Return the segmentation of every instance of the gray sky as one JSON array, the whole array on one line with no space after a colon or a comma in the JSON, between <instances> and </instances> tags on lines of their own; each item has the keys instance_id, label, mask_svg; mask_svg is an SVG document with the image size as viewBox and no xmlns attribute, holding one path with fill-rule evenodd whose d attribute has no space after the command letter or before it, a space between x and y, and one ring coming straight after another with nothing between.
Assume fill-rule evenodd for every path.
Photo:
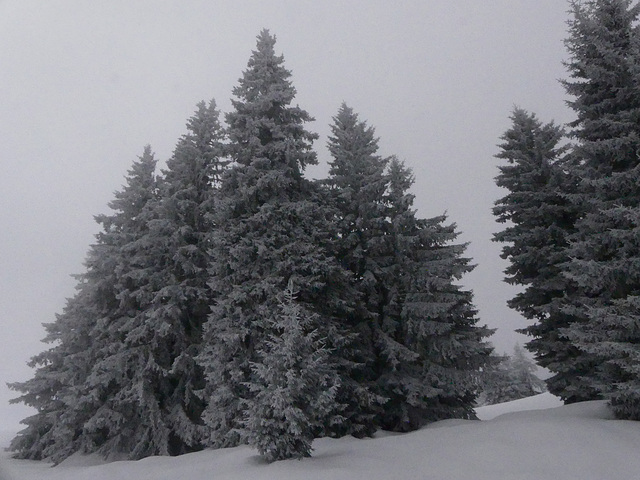
<instances>
[{"instance_id":1,"label":"gray sky","mask_svg":"<svg viewBox=\"0 0 640 480\"><path fill-rule=\"evenodd\" d=\"M69 274L83 272L83 260L98 228L92 216L104 212L134 159L149 142L161 161L168 159L198 101L214 98L223 112L230 110L231 91L245 67L260 29L269 28L277 37L276 51L283 53L298 91L297 102L317 119L310 127L321 135L316 147L322 164L308 172L315 177L326 175L328 125L344 100L377 130L382 155L396 155L414 169L416 205L423 218L447 212L462 232L461 240L472 242L467 253L479 267L463 281L473 291L482 322L499 330L492 339L499 352L510 351L515 343L527 340L512 331L528 324L504 304L516 292L501 281L506 264L499 258L500 247L489 240L500 227L491 216L492 203L505 193L495 186L497 143L510 124L508 117L514 105L536 112L542 120L570 121L564 92L557 80L566 76L562 64L568 5L564 0L379 0L162 1L0 0L0 197L0 430L13 428L30 410L6 403L15 394L4 387L5 382L27 380L32 374L25 362L44 348L42 322L51 322L74 291L75 280Z\"/></svg>"}]
</instances>

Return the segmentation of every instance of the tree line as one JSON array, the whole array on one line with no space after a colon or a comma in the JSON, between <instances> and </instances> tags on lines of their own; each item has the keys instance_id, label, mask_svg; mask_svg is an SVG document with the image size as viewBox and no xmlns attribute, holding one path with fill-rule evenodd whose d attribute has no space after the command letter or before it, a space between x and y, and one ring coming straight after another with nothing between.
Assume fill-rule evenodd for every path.
<instances>
[{"instance_id":1,"label":"tree line","mask_svg":"<svg viewBox=\"0 0 640 480\"><path fill-rule=\"evenodd\" d=\"M491 361L490 328L479 325L471 294L456 282L473 267L446 216L420 219L413 207L413 174L399 159L380 157L374 130L344 103L334 118L328 145L332 157L328 179L312 181L304 177L305 167L318 163L312 144L318 137L304 126L313 118L293 102L296 94L282 56L275 53L275 37L265 30L260 34L247 66L233 92L232 109L222 121L214 101L199 103L165 168L157 175L154 154L148 145L129 171L125 184L109 205L113 213L94 217L101 228L85 260L86 271L78 276L77 291L53 322L45 325L50 348L30 360L35 372L32 379L9 386L22 394L16 400L37 409L10 446L18 458L45 459L58 463L76 452L96 452L110 458L181 454L204 449L250 444L270 461L309 456L314 437L371 436L378 428L404 432L441 418L472 418L479 371Z\"/></svg>"}]
</instances>

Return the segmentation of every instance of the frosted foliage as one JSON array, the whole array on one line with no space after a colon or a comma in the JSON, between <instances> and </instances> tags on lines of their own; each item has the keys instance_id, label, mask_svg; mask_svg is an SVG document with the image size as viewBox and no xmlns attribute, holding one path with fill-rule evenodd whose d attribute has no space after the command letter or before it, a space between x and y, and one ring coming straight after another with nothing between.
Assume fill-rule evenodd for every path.
<instances>
[{"instance_id":1,"label":"frosted foliage","mask_svg":"<svg viewBox=\"0 0 640 480\"><path fill-rule=\"evenodd\" d=\"M316 322L311 314L297 304L295 286L291 280L280 300L280 312L267 325L268 338L263 349L259 353L259 360L251 366L254 378L249 387L255 396L247 404L243 434L248 442L270 461L310 456L312 439L328 424L339 409L335 399L340 380L330 363L329 352L315 330L311 330Z\"/></svg>"},{"instance_id":2,"label":"frosted foliage","mask_svg":"<svg viewBox=\"0 0 640 480\"><path fill-rule=\"evenodd\" d=\"M329 144L332 159L328 184L339 212L339 258L352 274L352 282L364 300L364 309L358 312L363 339L369 351L364 378L383 401L380 406L374 406L378 423L384 428L403 431L418 428L426 422L441 418L470 416L475 395L474 373L480 368L491 349L482 339L491 333L487 328L477 326L470 294L453 283L472 269L468 259L461 257L466 246L453 244L457 235L454 225L444 226L445 216L424 220L416 217L410 188L413 182L413 173L395 158L383 158L377 155L378 145L373 130L344 103L335 117Z\"/></svg>"},{"instance_id":3,"label":"frosted foliage","mask_svg":"<svg viewBox=\"0 0 640 480\"><path fill-rule=\"evenodd\" d=\"M274 328L272 322L282 314L279 297L291 278L299 290L297 299L306 319L335 353L331 358L333 367L345 375L354 363L349 357L355 338L347 329L347 321L357 297L349 286L347 275L333 256L334 230L331 222L335 215L320 188L302 176L305 165L316 162L311 143L317 136L306 130L304 124L312 119L304 110L291 105L295 92L289 81L290 73L274 50L275 38L264 30L259 36L247 68L234 91L233 111L227 115L230 154L235 163L222 178L220 208L215 218L217 227L211 234L211 253L214 259L209 268L210 285L217 300L205 325L203 347L198 359L205 371L207 382L205 399L208 403L203 418L209 430L208 444L217 447L236 445L245 440L237 433L242 431L247 407L265 413L271 409L270 398L256 391L254 381L264 352L271 351L268 342ZM301 421L291 412L292 428L298 429ZM309 433L306 429L300 441L307 441Z\"/></svg>"},{"instance_id":4,"label":"frosted foliage","mask_svg":"<svg viewBox=\"0 0 640 480\"><path fill-rule=\"evenodd\" d=\"M533 115L517 107L512 114L512 125L501 138L500 151L496 157L507 162L499 166L500 173L496 178L497 185L508 189L509 193L497 201L493 210L498 222L506 224L505 228L494 235L494 241L504 243L501 257L509 261L505 281L523 287L522 291L509 301L508 305L535 323L521 331L533 337L527 345L541 365L550 369L555 374L546 380L549 390L568 401L592 398L593 390L584 388L580 376L591 361L579 353L573 344L558 333L559 329L579 321L584 321L584 317L565 309L566 293L575 290L575 284L565 276L564 264L569 260L568 248L570 235L575 234L575 225L580 209L570 201L568 196L576 189L577 179L571 172L573 158L566 145L561 147L564 131L552 122L544 124Z\"/></svg>"},{"instance_id":5,"label":"frosted foliage","mask_svg":"<svg viewBox=\"0 0 640 480\"><path fill-rule=\"evenodd\" d=\"M17 436L11 447L19 458L49 459L57 463L76 451L95 451L104 447L111 429L119 430L125 419L105 400L109 391L122 383L123 369L113 368L123 360L119 356L119 329L126 323L131 307L123 291L126 274L130 269L130 259L122 253L124 248L137 240L145 228L144 213L147 204L156 195L156 185L153 175L155 163L150 147L146 147L141 157L133 165L127 177L127 183L110 204L114 214L97 216L96 221L103 226L87 256L85 273L78 276L77 294L69 300L62 314L58 315L55 322L47 325L48 336L45 341L55 343L52 348L35 357L30 364L37 369L34 378L23 384L16 384L12 387L24 393L18 400L35 407L39 413L24 421L29 426ZM116 440L112 440L115 450L124 446ZM113 450L105 446L107 453Z\"/></svg>"},{"instance_id":6,"label":"frosted foliage","mask_svg":"<svg viewBox=\"0 0 640 480\"><path fill-rule=\"evenodd\" d=\"M501 357L499 362L483 371L482 376L482 391L478 401L483 404L496 404L533 396L545 391L545 383L534 374L538 368L532 359L528 358L520 345L516 345L511 356Z\"/></svg>"},{"instance_id":7,"label":"frosted foliage","mask_svg":"<svg viewBox=\"0 0 640 480\"><path fill-rule=\"evenodd\" d=\"M574 19L570 25L570 37L567 43L571 57L568 64L572 79L564 83L572 99L570 105L577 114L571 134L577 141L575 151L581 161L575 169L581 180L575 200L585 209L576 227L578 231L572 239L566 276L578 285L572 308L588 320L570 325L562 331L580 351L592 356L596 365L591 371L583 372L583 378L601 394L608 398L621 418L640 419L640 384L637 373L640 359L637 352L640 338L637 332L638 304L637 299L640 294L640 249L637 211L640 206L640 196L637 186L640 179L640 86L638 79L640 60L638 19L640 14L640 6L627 0L600 0L574 5Z\"/></svg>"}]
</instances>

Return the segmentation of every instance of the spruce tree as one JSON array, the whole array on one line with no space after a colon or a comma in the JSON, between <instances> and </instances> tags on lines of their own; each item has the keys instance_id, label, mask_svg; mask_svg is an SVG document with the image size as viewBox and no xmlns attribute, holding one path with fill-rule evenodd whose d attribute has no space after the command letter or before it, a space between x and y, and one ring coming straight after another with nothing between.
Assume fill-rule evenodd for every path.
<instances>
[{"instance_id":1,"label":"spruce tree","mask_svg":"<svg viewBox=\"0 0 640 480\"><path fill-rule=\"evenodd\" d=\"M418 218L412 207L414 196L408 191L413 182L412 172L396 159L392 159L388 170L389 186L387 197L391 227L389 234L393 247L393 260L386 269L388 296L387 307L383 310L382 333L382 356L387 365L379 382L389 400L384 406L383 426L396 430L415 429L427 422L448 418L472 418L477 391L476 380L480 370L490 362L491 346L484 340L493 332L485 326L478 325L477 313L472 302L472 293L456 283L475 267L463 256L467 245L455 243L458 234L455 224L447 224L445 215L424 219Z\"/></svg>"},{"instance_id":2,"label":"spruce tree","mask_svg":"<svg viewBox=\"0 0 640 480\"><path fill-rule=\"evenodd\" d=\"M136 269L129 274L132 279L140 282L127 294L137 305L138 312L127 331L123 354L128 355L136 353L127 390L135 386L140 393L138 404L138 429L132 457L151 455L177 455L202 448L206 430L201 419L204 403L199 393L204 387L204 373L195 360L200 350L203 326L214 298L208 285L209 249L219 177L226 164L222 150L223 135L215 103L212 99L208 104L201 102L187 124L188 133L179 140L160 181L158 200L149 205L148 233L131 247L130 255L135 259Z\"/></svg>"},{"instance_id":3,"label":"spruce tree","mask_svg":"<svg viewBox=\"0 0 640 480\"><path fill-rule=\"evenodd\" d=\"M80 393L92 362L92 352L89 332L96 314L92 306L91 298L93 293L90 288L79 282L78 291L74 297L68 300L63 312L56 316L55 322L44 325L47 332L44 342L56 344L51 348L33 357L29 363L31 367L36 369L33 378L25 382L9 384L10 388L23 394L19 397L11 400L12 404L21 402L36 409L37 413L21 421L26 427L12 440L10 447L16 458L36 460L48 460L58 463L80 449L80 438L83 425L87 418Z\"/></svg>"},{"instance_id":4,"label":"spruce tree","mask_svg":"<svg viewBox=\"0 0 640 480\"><path fill-rule=\"evenodd\" d=\"M375 136L375 130L360 119L353 109L343 103L333 121L328 146L331 155L329 177L324 183L328 186L330 197L337 212L337 249L335 253L341 264L349 272L351 284L359 294L359 306L356 311L354 328L358 333L363 348L359 360L364 367L360 371L358 381L366 388L376 390L376 383L385 368L384 362L377 351L381 344L383 313L388 297L386 282L389 277L385 267L391 260L391 247L388 236L389 224L387 219L388 209L384 197L388 182L384 172L389 160L378 155L378 140ZM382 411L379 405L387 400L378 394L371 405L370 415L378 414Z\"/></svg>"},{"instance_id":5,"label":"spruce tree","mask_svg":"<svg viewBox=\"0 0 640 480\"><path fill-rule=\"evenodd\" d=\"M592 398L594 392L585 385L581 376L584 371L593 368L593 360L578 350L561 331L571 324L585 319L576 312L566 310L577 286L564 276L564 265L569 259L569 238L575 231L575 226L580 210L571 200L576 188L576 178L572 171L573 156L568 153L568 145L562 145L564 131L552 122L544 124L533 114L516 107L511 117L512 124L502 137L503 142L496 157L507 161L506 165L499 166L500 173L496 178L496 184L507 189L510 193L496 201L493 212L499 222L509 225L494 235L493 241L505 243L500 256L511 263L505 271L507 283L525 288L509 301L507 305L535 323L521 331L534 338L526 345L535 354L537 362L555 373L547 381L549 391L569 403Z\"/></svg>"},{"instance_id":6,"label":"spruce tree","mask_svg":"<svg viewBox=\"0 0 640 480\"><path fill-rule=\"evenodd\" d=\"M306 130L305 123L312 120L307 112L291 104L295 96L295 90L289 79L291 73L283 66L284 58L274 53L275 38L265 30L258 36L257 45L234 92L233 109L227 116L230 155L235 164L223 177L221 189L222 200L215 230L211 237L213 262L210 282L216 301L205 327L203 350L199 358L207 376L207 408L203 417L211 431L209 444L215 447L235 445L242 441L240 435L246 402L252 401L256 410L255 394L249 386L260 363L266 361L259 353L269 351L264 341L274 334L272 321L280 314L279 296L291 279L300 288L296 303L317 323L312 326L335 354L331 356L331 369L349 371L352 363L348 357L354 343L345 326L352 313L353 294L343 271L330 253L334 235L332 228L333 213L324 203L317 187L303 177L304 167L317 162L311 145L316 135ZM324 435L332 429L334 420L343 426L349 419L341 421L337 403L333 417L326 422Z\"/></svg>"},{"instance_id":7,"label":"spruce tree","mask_svg":"<svg viewBox=\"0 0 640 480\"><path fill-rule=\"evenodd\" d=\"M96 451L108 458L113 456L130 455L139 440L138 430L140 426L137 398L140 393L139 386L132 383L132 374L141 368L136 351L128 347L128 334L138 320L141 306L130 294L147 280L138 271L139 260L133 252L134 246L148 235L149 208L158 200L158 186L155 174L156 160L148 145L139 159L130 169L126 184L109 205L113 212L109 215L98 215L95 220L102 225L102 232L98 235L99 245L93 249L94 255L89 255L88 276L104 292L108 292L108 302L95 303L101 307L102 315L97 318L91 333L92 348L96 351L90 373L84 384L86 394L96 400L96 407L87 411L90 415L83 427L83 447L85 451L92 452Z\"/></svg>"},{"instance_id":8,"label":"spruce tree","mask_svg":"<svg viewBox=\"0 0 640 480\"><path fill-rule=\"evenodd\" d=\"M203 373L193 360L198 352L202 326L212 300L207 284L209 259L207 237L212 226L207 219L214 205L215 185L225 161L221 159L221 131L214 101L207 105L202 101L187 124L188 132L179 142L157 186L149 160L137 170L139 174L110 205L117 213L97 218L104 225L103 244L109 245L110 254L97 259L109 259L95 280L109 280L113 301L92 331L92 343L99 350L85 386L90 396L97 399L98 408L93 410L83 429L85 450L98 452L107 457L124 455L132 459L155 455L176 455L201 448L204 429L200 417L204 404L196 392L204 387Z\"/></svg>"},{"instance_id":9,"label":"spruce tree","mask_svg":"<svg viewBox=\"0 0 640 480\"><path fill-rule=\"evenodd\" d=\"M320 338L317 330L312 330L318 323L317 314L306 311L296 301L297 292L291 280L280 299L280 313L267 323L268 339L264 343L263 350L258 351L259 362L252 364L252 379L249 385L252 396L247 400L245 418L243 422L243 433L248 444L255 447L269 461L311 456L311 445L315 435L324 429L328 419L335 414L336 397L340 380L329 359L330 352L324 347L324 341Z\"/></svg>"},{"instance_id":10,"label":"spruce tree","mask_svg":"<svg viewBox=\"0 0 640 480\"><path fill-rule=\"evenodd\" d=\"M377 155L378 143L373 130L343 103L335 118L329 143L332 159L328 184L338 211L339 239L338 255L342 264L350 270L352 283L361 295L363 307L358 310L359 320L358 328L367 350L365 377L382 402L375 410L377 421L383 428L402 431L415 429L429 421L443 418L471 416L475 392L475 376L492 349L481 340L491 332L477 325L470 293L453 284L473 267L461 256L466 246L452 244L457 235L454 225L444 226L445 216L425 220L417 218L409 190L414 180L411 171L395 158L383 158ZM448 349L455 350L458 362L451 362Z\"/></svg>"},{"instance_id":11,"label":"spruce tree","mask_svg":"<svg viewBox=\"0 0 640 480\"><path fill-rule=\"evenodd\" d=\"M383 199L388 183L384 172L389 160L378 155L378 140L375 136L375 130L364 121L359 120L358 115L343 102L331 126L332 135L329 139L328 147L332 157L327 184L333 194L335 204L339 213L339 229L340 239L338 255L342 264L351 272L352 280L362 293L367 312L367 316L377 322L383 302L380 291L384 267L379 263L387 256L385 238L387 231L386 206Z\"/></svg>"},{"instance_id":12,"label":"spruce tree","mask_svg":"<svg viewBox=\"0 0 640 480\"><path fill-rule=\"evenodd\" d=\"M579 161L574 169L581 180L573 199L583 212L576 226L569 251L570 260L567 264L567 276L580 287L566 311L587 318L563 331L580 350L594 359L598 368L580 372L591 388L609 397L617 415L622 418L640 419L639 343L640 253L638 211L640 204L638 185L640 181L640 59L638 23L640 5L627 0L593 0L588 2L574 2L570 33L567 43L570 58L567 64L571 79L564 82L567 93L573 98L568 103L578 117L571 125L571 135L576 140L575 153Z\"/></svg>"},{"instance_id":13,"label":"spruce tree","mask_svg":"<svg viewBox=\"0 0 640 480\"><path fill-rule=\"evenodd\" d=\"M483 371L482 377L482 391L480 397L485 405L501 403L528 397L539 394L545 391L545 383L534 374L537 369L536 364L527 357L522 347L517 344L514 348L512 355L499 358L498 362Z\"/></svg>"},{"instance_id":14,"label":"spruce tree","mask_svg":"<svg viewBox=\"0 0 640 480\"><path fill-rule=\"evenodd\" d=\"M123 189L115 194L115 198L109 205L115 212L111 215L98 215L95 220L103 226L90 250L85 263L87 271L79 276L78 293L68 301L64 311L54 323L45 325L48 331L47 342L56 342L55 346L34 358L30 364L37 368L34 378L22 384L15 384L11 387L25 394L14 401L22 401L38 410L36 415L24 421L29 427L12 442L12 448L20 458L49 459L57 463L76 451L92 452L104 445L107 423L118 420L109 408L108 397L122 371L119 364L109 363L112 353L120 347L116 336L128 313L122 302L120 279L127 260L123 250L129 243L136 240L145 228L141 213L155 194L154 157L147 145L142 156L132 166ZM128 426L120 424L120 430L126 430Z\"/></svg>"}]
</instances>

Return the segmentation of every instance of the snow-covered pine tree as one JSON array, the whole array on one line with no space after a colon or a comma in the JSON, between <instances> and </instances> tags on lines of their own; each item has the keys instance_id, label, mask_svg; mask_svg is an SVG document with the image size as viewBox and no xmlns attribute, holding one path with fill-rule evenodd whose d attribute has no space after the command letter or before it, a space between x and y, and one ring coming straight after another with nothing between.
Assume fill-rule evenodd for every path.
<instances>
[{"instance_id":1,"label":"snow-covered pine tree","mask_svg":"<svg viewBox=\"0 0 640 480\"><path fill-rule=\"evenodd\" d=\"M609 397L615 412L621 418L640 419L640 226L638 215L640 204L640 40L638 24L640 5L629 0L591 0L584 2L573 2L573 19L570 24L570 36L566 43L570 56L567 64L571 79L564 82L567 93L573 98L568 103L577 115L571 134L576 141L575 154L579 161L574 170L581 180L574 201L584 212L576 225L577 232L572 238L569 253L571 260L567 265L567 276L580 287L566 311L586 317L589 321L576 323L564 331L579 349L595 358L599 368L581 373L590 387Z\"/></svg>"},{"instance_id":2,"label":"snow-covered pine tree","mask_svg":"<svg viewBox=\"0 0 640 480\"><path fill-rule=\"evenodd\" d=\"M130 376L120 395L125 407L129 401L137 402L136 437L130 441L134 448L129 454L134 458L150 455L177 455L202 448L206 430L201 419L204 403L198 392L204 388L204 373L195 360L200 350L203 326L214 300L208 284L209 250L219 177L226 164L223 154L223 135L215 102L211 100L208 104L200 101L194 114L187 122L187 133L179 140L160 181L158 200L149 205L148 233L131 247L130 253L135 269L128 274L135 287L125 294L137 305L138 313L127 326L123 354L131 357L132 363L127 370Z\"/></svg>"},{"instance_id":3,"label":"snow-covered pine tree","mask_svg":"<svg viewBox=\"0 0 640 480\"><path fill-rule=\"evenodd\" d=\"M446 215L425 219L417 218L413 205L414 196L408 191L414 181L411 171L395 158L390 161L387 177L389 185L386 197L390 226L388 234L392 247L392 262L386 262L385 277L386 302L382 312L381 332L378 336L379 359L386 363L379 380L381 391L389 400L384 406L383 427L397 430L408 430L417 428L427 422L447 418L469 418L473 416L479 370L489 364L492 347L484 339L493 332L485 326L479 326L471 294L455 283L474 268L463 255L467 245L454 243L458 235L455 224L446 225Z\"/></svg>"},{"instance_id":4,"label":"snow-covered pine tree","mask_svg":"<svg viewBox=\"0 0 640 480\"><path fill-rule=\"evenodd\" d=\"M339 222L340 241L338 254L341 262L351 273L354 282L362 293L369 317L366 321L379 317L382 302L380 290L383 267L378 263L389 256L385 237L387 228L387 207L384 202L384 196L387 186L385 170L389 160L378 155L378 140L375 136L375 129L359 119L354 110L343 103L333 121L328 146L332 158L329 162L329 176L326 183L329 187L340 215Z\"/></svg>"},{"instance_id":5,"label":"snow-covered pine tree","mask_svg":"<svg viewBox=\"0 0 640 480\"><path fill-rule=\"evenodd\" d=\"M33 357L28 365L36 369L33 378L24 382L9 384L10 388L23 394L19 397L11 400L11 403L23 403L36 409L37 413L21 421L26 427L12 440L10 447L16 458L36 460L48 460L58 463L80 449L80 437L87 414L83 411L84 403L80 400L82 388L89 373L93 355L89 334L93 321L97 316L92 304L93 291L80 280L77 294L68 300L63 312L56 316L55 322L44 324L47 334L43 341L47 343L55 343L51 348Z\"/></svg>"},{"instance_id":6,"label":"snow-covered pine tree","mask_svg":"<svg viewBox=\"0 0 640 480\"><path fill-rule=\"evenodd\" d=\"M134 246L148 235L149 208L158 198L158 186L155 174L156 160L148 145L139 160L135 162L129 172L126 183L121 191L115 193L115 199L108 205L114 213L95 216L96 220L103 228L97 236L98 242L89 255L87 277L104 292L108 292L108 302L93 301L102 313L96 318L91 334L92 347L95 351L95 357L84 386L87 395L95 399L96 407L86 411L91 414L83 426L82 437L84 450L90 452L96 451L106 457L130 455L139 440L140 421L138 415L142 412L135 398L141 394L137 385L131 385L131 376L141 368L137 356L139 352L128 347L126 336L139 319L141 305L129 294L146 282L145 275L138 271L140 260L133 254Z\"/></svg>"},{"instance_id":7,"label":"snow-covered pine tree","mask_svg":"<svg viewBox=\"0 0 640 480\"><path fill-rule=\"evenodd\" d=\"M505 269L507 283L525 288L508 302L509 306L536 323L521 331L534 338L526 345L534 353L539 364L550 369L555 374L547 380L549 391L569 402L592 398L593 392L582 384L581 373L593 366L589 356L583 354L561 333L561 329L581 319L576 312L568 314L565 307L576 287L563 275L564 263L568 261L569 236L574 232L579 208L569 200L575 189L576 178L570 173L571 168L567 145L562 145L564 131L552 122L544 124L533 114L516 107L511 117L512 125L501 138L503 142L496 157L507 161L506 165L499 166L500 173L496 178L496 184L507 189L510 193L495 202L493 212L498 222L508 224L503 230L495 234L493 240L504 243L501 256L511 264Z\"/></svg>"},{"instance_id":8,"label":"snow-covered pine tree","mask_svg":"<svg viewBox=\"0 0 640 480\"><path fill-rule=\"evenodd\" d=\"M513 355L501 357L497 363L484 370L482 376L482 389L481 396L485 405L501 403L536 395L545 391L545 383L534 374L538 367L531 359L527 357L522 347L518 344L514 346Z\"/></svg>"},{"instance_id":9,"label":"snow-covered pine tree","mask_svg":"<svg viewBox=\"0 0 640 480\"><path fill-rule=\"evenodd\" d=\"M268 339L263 343L262 350L257 352L259 361L251 365L252 375L248 390L253 394L246 402L242 433L248 444L254 447L269 461L306 457L311 455L313 439L318 432L322 432L336 411L336 397L340 382L337 372L330 365L329 352L324 345L324 341L313 328L319 324L317 314L307 311L296 301L297 293L291 280L280 299L280 313L267 324Z\"/></svg>"},{"instance_id":10,"label":"snow-covered pine tree","mask_svg":"<svg viewBox=\"0 0 640 480\"><path fill-rule=\"evenodd\" d=\"M515 381L518 385L522 385L522 393L526 396L536 395L545 391L545 384L535 373L539 368L526 354L523 348L518 343L514 347L513 352L510 358L510 365Z\"/></svg>"},{"instance_id":11,"label":"snow-covered pine tree","mask_svg":"<svg viewBox=\"0 0 640 480\"><path fill-rule=\"evenodd\" d=\"M202 326L212 300L208 286L208 236L212 227L209 221L214 205L216 182L225 163L222 158L221 133L215 102L201 102L187 124L188 133L180 139L157 186L153 174L153 167L148 163L136 170L140 175L131 179L129 184L111 205L114 215L97 217L105 231L100 237L104 247L96 260L105 264L95 281L109 280L114 301L92 330L92 342L99 350L86 384L91 397L100 400L83 427L85 450L98 452L108 457L125 455L135 460L150 455L174 455L201 448L204 431L200 417L204 404L196 392L204 387L204 376L194 360L198 352Z\"/></svg>"},{"instance_id":12,"label":"snow-covered pine tree","mask_svg":"<svg viewBox=\"0 0 640 480\"><path fill-rule=\"evenodd\" d=\"M123 373L120 365L106 364L112 353L120 347L119 330L127 315L121 297L121 277L126 259L124 247L139 237L145 228L141 214L148 202L154 198L156 191L154 172L156 162L148 145L143 154L130 169L126 184L109 205L114 211L114 215L96 215L96 221L103 226L95 244L91 246L85 263L87 271L79 276L78 293L68 301L63 312L54 323L45 325L48 331L47 342L56 342L55 346L34 358L30 364L37 368L34 378L22 384L15 384L11 387L25 394L16 400L35 407L39 412L23 422L29 426L11 443L19 458L49 459L57 463L78 450L90 452L102 447L110 422L119 422L118 414L110 410L107 400L117 380ZM121 423L119 427L126 436L128 426Z\"/></svg>"},{"instance_id":13,"label":"snow-covered pine tree","mask_svg":"<svg viewBox=\"0 0 640 480\"><path fill-rule=\"evenodd\" d=\"M389 289L385 282L390 279L389 273L385 268L392 259L392 247L389 241L388 209L384 197L388 181L384 172L389 160L378 155L378 140L375 136L375 130L360 119L353 109L343 103L333 120L328 145L332 158L329 162L329 178L324 182L328 187L330 196L338 214L337 256L342 266L348 270L353 287L360 293L360 306L356 312L356 328L362 344L364 356L360 360L365 367L359 375L359 380L365 388L375 388L375 384L387 367L378 350L382 341L382 323ZM381 396L372 406L371 414L381 412L379 403L385 401Z\"/></svg>"},{"instance_id":14,"label":"snow-covered pine tree","mask_svg":"<svg viewBox=\"0 0 640 480\"><path fill-rule=\"evenodd\" d=\"M295 96L295 89L289 79L291 73L283 66L284 58L274 53L275 38L264 29L257 38L257 46L234 92L233 111L227 114L229 149L234 165L222 178L220 211L215 231L211 238L213 259L210 284L217 301L205 326L203 349L199 359L207 375L207 408L203 417L211 431L209 445L216 447L235 445L241 441L238 430L244 416L244 404L256 395L247 387L256 365L265 360L257 353L266 350L264 341L272 334L272 320L280 314L279 296L291 279L300 289L296 302L317 324L312 326L332 350L331 363L342 375L348 374L351 367L349 356L354 344L347 327L357 295L350 289L346 275L331 253L334 234L332 224L334 214L325 204L317 187L303 177L304 167L317 162L311 145L316 136L304 128L311 118L307 112L291 104ZM331 432L337 425L325 425L325 433ZM348 415L340 425L351 424Z\"/></svg>"}]
</instances>

